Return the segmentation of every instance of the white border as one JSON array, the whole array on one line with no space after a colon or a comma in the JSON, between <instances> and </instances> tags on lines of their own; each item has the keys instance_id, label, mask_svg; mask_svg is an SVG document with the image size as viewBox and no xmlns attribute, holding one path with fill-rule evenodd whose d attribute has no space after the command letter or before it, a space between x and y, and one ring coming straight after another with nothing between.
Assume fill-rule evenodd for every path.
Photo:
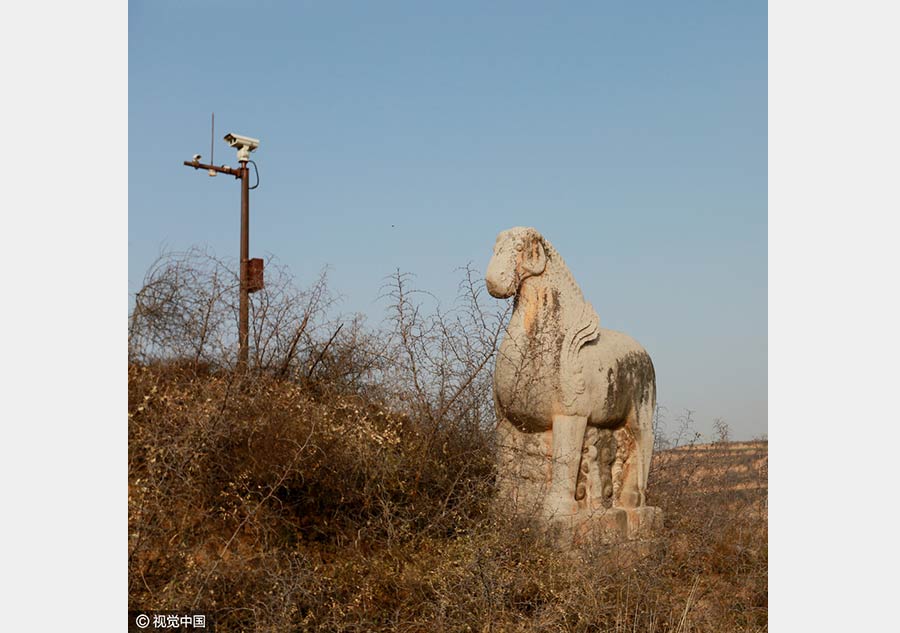
<instances>
[{"instance_id":1,"label":"white border","mask_svg":"<svg viewBox=\"0 0 900 633\"><path fill-rule=\"evenodd\" d=\"M3 575L5 580L3 623L5 630L52 630L82 626L95 630L124 630L127 602L127 378L126 374L127 256L127 3L109 0L104 2L3 3L0 14L4 30L0 45L3 66L2 133L4 153L4 294L2 323L5 336L2 476L4 485Z\"/></svg>"},{"instance_id":2,"label":"white border","mask_svg":"<svg viewBox=\"0 0 900 633\"><path fill-rule=\"evenodd\" d=\"M897 428L893 397L896 390L898 338L897 281L897 234L900 101L897 93L898 5L888 2L779 2L769 4L769 284L770 520L770 622L772 631L876 631L894 620L895 580L892 575L898 562L893 515Z\"/></svg>"}]
</instances>

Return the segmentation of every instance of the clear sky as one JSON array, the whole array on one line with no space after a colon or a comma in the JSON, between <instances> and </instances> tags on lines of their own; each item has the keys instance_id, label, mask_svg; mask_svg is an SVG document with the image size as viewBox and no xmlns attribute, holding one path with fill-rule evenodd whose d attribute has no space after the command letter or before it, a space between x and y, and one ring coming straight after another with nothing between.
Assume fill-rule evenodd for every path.
<instances>
[{"instance_id":1,"label":"clear sky","mask_svg":"<svg viewBox=\"0 0 900 633\"><path fill-rule=\"evenodd\" d=\"M485 269L497 233L513 225L535 226L560 251L606 327L628 332L648 349L656 367L660 403L668 409L668 431L684 408L693 410L697 429L710 437L713 417L724 417L738 440L767 433L767 4L760 1L715 0L685 3L417 2L363 3L130 1L129 6L128 279L131 294L161 250L203 245L222 257L238 256L239 186L231 177L210 178L181 164L197 152L209 159L209 113L216 111L216 163L236 164L235 153L220 139L229 131L262 139L253 157L260 169L261 186L251 193L251 257L276 256L305 285L328 265L332 290L344 296L340 309L380 319L385 306L377 299L384 277L398 268L416 274L417 285L452 303L463 264Z\"/></svg>"}]
</instances>

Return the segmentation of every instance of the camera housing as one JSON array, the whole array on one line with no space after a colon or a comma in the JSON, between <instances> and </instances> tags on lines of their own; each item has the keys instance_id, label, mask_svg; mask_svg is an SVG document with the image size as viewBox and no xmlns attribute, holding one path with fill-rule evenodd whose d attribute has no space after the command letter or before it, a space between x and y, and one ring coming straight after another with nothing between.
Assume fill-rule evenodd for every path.
<instances>
[{"instance_id":1,"label":"camera housing","mask_svg":"<svg viewBox=\"0 0 900 633\"><path fill-rule=\"evenodd\" d=\"M224 139L230 146L238 149L238 161L248 161L250 152L254 151L258 148L260 143L259 139L255 139L250 137L230 133L225 135Z\"/></svg>"}]
</instances>

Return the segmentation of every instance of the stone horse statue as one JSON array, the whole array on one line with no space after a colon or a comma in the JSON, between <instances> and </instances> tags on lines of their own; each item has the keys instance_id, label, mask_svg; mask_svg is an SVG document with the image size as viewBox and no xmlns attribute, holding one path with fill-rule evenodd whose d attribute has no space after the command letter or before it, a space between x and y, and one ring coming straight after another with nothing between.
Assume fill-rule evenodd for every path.
<instances>
[{"instance_id":1,"label":"stone horse statue","mask_svg":"<svg viewBox=\"0 0 900 633\"><path fill-rule=\"evenodd\" d=\"M653 446L652 424L656 401L655 371L649 356L637 342L623 333L600 328L598 315L582 293L561 256L541 234L533 228L516 227L499 233L486 274L487 290L497 299L515 296L514 309L506 335L500 346L494 376L494 401L498 420L500 501L512 503L513 511L551 522L563 522L577 529L601 516L613 540L635 538L657 527L662 518L659 509L646 507L646 487Z\"/></svg>"}]
</instances>

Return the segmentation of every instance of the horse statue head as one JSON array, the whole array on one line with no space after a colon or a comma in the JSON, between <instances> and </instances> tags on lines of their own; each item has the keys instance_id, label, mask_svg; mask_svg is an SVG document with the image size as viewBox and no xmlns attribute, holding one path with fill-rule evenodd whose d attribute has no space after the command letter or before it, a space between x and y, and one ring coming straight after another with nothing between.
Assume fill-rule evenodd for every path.
<instances>
[{"instance_id":1,"label":"horse statue head","mask_svg":"<svg viewBox=\"0 0 900 633\"><path fill-rule=\"evenodd\" d=\"M547 243L536 229L528 227L513 227L500 233L496 240L492 258L486 271L486 283L489 293L496 298L507 298L516 294L520 285L526 278L543 274L547 264Z\"/></svg>"}]
</instances>

